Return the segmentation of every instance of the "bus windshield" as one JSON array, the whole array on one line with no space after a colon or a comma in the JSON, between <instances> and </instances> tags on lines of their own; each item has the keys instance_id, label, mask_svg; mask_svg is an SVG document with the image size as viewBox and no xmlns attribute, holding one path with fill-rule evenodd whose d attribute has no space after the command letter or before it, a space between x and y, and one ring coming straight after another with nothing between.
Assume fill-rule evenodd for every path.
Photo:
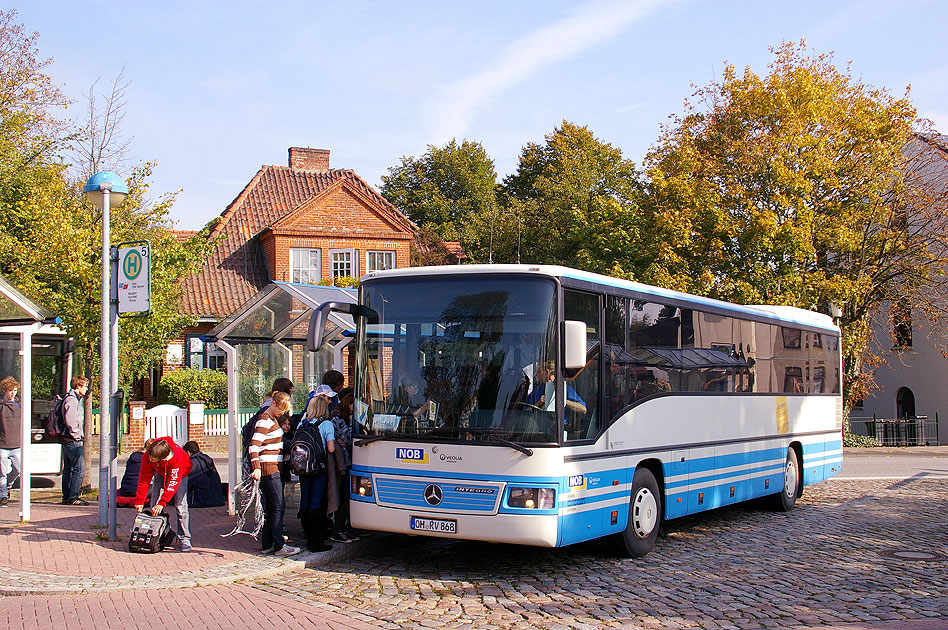
<instances>
[{"instance_id":1,"label":"bus windshield","mask_svg":"<svg viewBox=\"0 0 948 630\"><path fill-rule=\"evenodd\" d=\"M413 438L492 443L547 443L556 441L554 397L541 395L553 386L542 370L555 356L555 283L550 279L509 276L383 278L362 284L362 303L371 315L363 318L359 326L355 411L357 436L382 438Z\"/></svg>"}]
</instances>

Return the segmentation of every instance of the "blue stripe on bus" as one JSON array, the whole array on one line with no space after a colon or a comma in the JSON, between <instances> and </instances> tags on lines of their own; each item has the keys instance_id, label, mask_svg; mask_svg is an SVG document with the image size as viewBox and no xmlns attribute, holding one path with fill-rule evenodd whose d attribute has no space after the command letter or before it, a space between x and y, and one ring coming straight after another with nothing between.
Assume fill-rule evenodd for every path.
<instances>
[{"instance_id":1,"label":"blue stripe on bus","mask_svg":"<svg viewBox=\"0 0 948 630\"><path fill-rule=\"evenodd\" d=\"M570 492L581 493L614 485L629 483L635 469L614 468L583 473L585 488L569 488L570 475L557 477L523 476L510 477L485 474L456 473L359 466L353 468L353 474L400 475L416 475L416 480L378 478L376 492L382 501L408 508L429 508L421 494L427 483L436 482L443 487L454 482L474 484L479 481L505 482L507 488L518 485L557 488L556 504L553 510L527 510L531 514L555 514L559 509L582 506L587 509L560 517L560 544L565 545L624 530L628 520L628 504L596 507L597 504L628 498L628 489L562 500ZM778 492L783 488L785 447L778 447L693 459L681 470L678 462L662 463L665 476L665 518L671 519ZM805 486L824 479L841 470L841 463L825 464L821 462L826 452L839 451L843 446L839 439L804 445L803 480ZM443 501L440 507L445 510L490 511L497 505L499 513L523 513L524 508L506 508L506 496L496 503L496 495L472 496L455 492L449 502ZM691 490L690 485L709 482L709 487ZM375 499L352 495L352 499L371 502ZM741 466L747 468L723 472L717 470ZM735 480L743 475L751 478ZM819 459L819 464L808 464ZM615 515L616 524L610 523ZM676 475L684 479L673 480Z\"/></svg>"}]
</instances>

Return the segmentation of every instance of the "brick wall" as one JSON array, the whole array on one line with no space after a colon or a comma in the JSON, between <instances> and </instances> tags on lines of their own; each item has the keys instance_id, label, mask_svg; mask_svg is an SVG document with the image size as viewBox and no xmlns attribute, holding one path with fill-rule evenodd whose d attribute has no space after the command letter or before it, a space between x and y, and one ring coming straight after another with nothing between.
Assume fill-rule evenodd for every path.
<instances>
[{"instance_id":1,"label":"brick wall","mask_svg":"<svg viewBox=\"0 0 948 630\"><path fill-rule=\"evenodd\" d=\"M288 163L290 168L304 170L328 170L330 167L330 150L298 147L290 147L288 151Z\"/></svg>"},{"instance_id":2,"label":"brick wall","mask_svg":"<svg viewBox=\"0 0 948 630\"><path fill-rule=\"evenodd\" d=\"M281 281L291 281L290 268L290 248L320 249L320 270L322 279L332 278L331 251L338 249L354 249L357 258L355 276L360 276L366 272L368 251L395 251L395 266L399 268L410 266L410 244L413 237L412 233L389 221L351 190L344 185L319 200L306 212L297 214L290 220L280 222L261 236L261 242L264 250L271 279Z\"/></svg>"}]
</instances>

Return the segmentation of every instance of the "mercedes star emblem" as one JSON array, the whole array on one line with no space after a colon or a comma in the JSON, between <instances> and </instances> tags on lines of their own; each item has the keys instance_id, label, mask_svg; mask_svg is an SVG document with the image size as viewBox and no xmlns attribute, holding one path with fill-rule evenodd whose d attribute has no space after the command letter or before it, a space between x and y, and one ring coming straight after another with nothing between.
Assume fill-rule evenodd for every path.
<instances>
[{"instance_id":1,"label":"mercedes star emblem","mask_svg":"<svg viewBox=\"0 0 948 630\"><path fill-rule=\"evenodd\" d=\"M424 491L424 498L427 503L432 506L436 506L440 504L443 498L443 492L439 486L432 484L426 487Z\"/></svg>"}]
</instances>

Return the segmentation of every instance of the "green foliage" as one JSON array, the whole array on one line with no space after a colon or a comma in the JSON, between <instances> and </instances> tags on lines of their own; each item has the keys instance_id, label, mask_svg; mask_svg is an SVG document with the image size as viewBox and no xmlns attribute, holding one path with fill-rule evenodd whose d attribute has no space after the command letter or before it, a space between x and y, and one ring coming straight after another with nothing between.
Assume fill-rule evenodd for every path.
<instances>
[{"instance_id":1,"label":"green foliage","mask_svg":"<svg viewBox=\"0 0 948 630\"><path fill-rule=\"evenodd\" d=\"M102 216L80 193L85 178L73 179L57 154L85 134L97 132L95 128L63 129L52 113L67 103L42 70L51 62L37 60L36 34L28 37L13 21L16 12L0 12L0 217L0 271L29 296L63 318L62 327L74 338L78 350L86 359L86 369L93 368L98 360L94 351L100 335L100 307ZM212 248L203 233L180 245L173 234L169 213L175 195L166 195L153 202L149 194L149 180L154 164L144 163L125 176L131 192L123 205L111 211L111 242L149 240L152 247L152 313L147 317L120 321L120 385L128 391L131 380L145 375L151 366L162 361L167 342L193 321L178 310L181 290L175 281L199 268Z\"/></svg>"},{"instance_id":2,"label":"green foliage","mask_svg":"<svg viewBox=\"0 0 948 630\"><path fill-rule=\"evenodd\" d=\"M843 432L843 447L882 447L881 442L877 439L872 437L857 435L847 432Z\"/></svg>"},{"instance_id":3,"label":"green foliage","mask_svg":"<svg viewBox=\"0 0 948 630\"><path fill-rule=\"evenodd\" d=\"M454 138L443 147L428 146L426 153L419 157L403 156L399 166L389 168L389 174L382 177L381 193L421 228L430 230L446 241L459 241L472 262L488 262L491 227L499 217L496 195L496 175L494 164L480 143L464 140L459 143Z\"/></svg>"},{"instance_id":4,"label":"green foliage","mask_svg":"<svg viewBox=\"0 0 948 630\"><path fill-rule=\"evenodd\" d=\"M868 85L835 68L829 55L811 55L803 43L781 45L765 77L727 66L722 79L696 91L694 98L704 109L686 102L684 115L674 118L646 159L649 184L644 225L649 227L637 243L642 261L648 263L642 279L655 284L741 303L786 304L828 312L831 304L842 306L843 352L847 401L864 396L867 379L862 369L869 357L870 322L887 300L909 296L921 305L926 292L937 288L929 281L945 271L946 200L934 198L917 173L912 148L919 122L910 101ZM925 209L910 218L906 208Z\"/></svg>"},{"instance_id":5,"label":"green foliage","mask_svg":"<svg viewBox=\"0 0 948 630\"><path fill-rule=\"evenodd\" d=\"M359 280L350 276L339 276L333 279L322 279L316 284L320 286L333 286L343 288L358 288L359 284Z\"/></svg>"},{"instance_id":6,"label":"green foliage","mask_svg":"<svg viewBox=\"0 0 948 630\"><path fill-rule=\"evenodd\" d=\"M200 370L189 368L182 368L166 374L161 380L159 386L159 394L161 402L173 404L180 407L186 407L189 401L204 401L206 409L222 409L227 408L227 374L217 370Z\"/></svg>"},{"instance_id":7,"label":"green foliage","mask_svg":"<svg viewBox=\"0 0 948 630\"><path fill-rule=\"evenodd\" d=\"M502 189L505 219L499 242L495 247L495 261L561 264L587 270L624 276L633 275L639 265L635 254L640 231L638 207L641 190L635 165L622 157L620 150L596 138L588 128L565 121L546 138L544 144L529 143L523 150L517 172L505 179Z\"/></svg>"}]
</instances>

